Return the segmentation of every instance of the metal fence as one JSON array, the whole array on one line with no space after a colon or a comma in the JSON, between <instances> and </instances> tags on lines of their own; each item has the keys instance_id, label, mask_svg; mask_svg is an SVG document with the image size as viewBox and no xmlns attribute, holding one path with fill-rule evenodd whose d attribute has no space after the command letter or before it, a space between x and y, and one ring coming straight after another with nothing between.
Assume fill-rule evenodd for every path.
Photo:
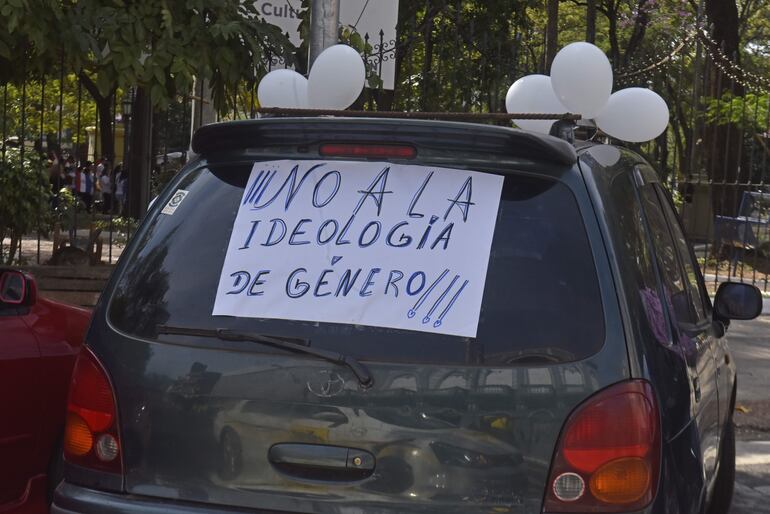
<instances>
[{"instance_id":1,"label":"metal fence","mask_svg":"<svg viewBox=\"0 0 770 514\"><path fill-rule=\"evenodd\" d=\"M672 114L668 132L648 144L633 146L648 158L672 190L710 288L730 279L752 283L767 292L770 272L770 80L745 72L710 38L708 27L697 27L671 39L659 55L647 55L627 65L615 67L616 88L635 86L651 87L666 97ZM121 177L115 172L127 149L124 136L131 134L130 116L125 107L131 91L117 91L112 98L107 120L87 92L82 76L57 69L49 76L31 79L22 85L0 84L0 121L3 141L2 162L6 166L12 154L43 155L49 181L45 209L26 209L39 220L24 228L23 241L14 243L8 233L0 241L0 261L20 263L52 263L79 259L92 263L115 263L137 222L123 215L122 204L132 188L130 181L121 189ZM470 112L504 112L505 89L518 77L539 71L542 64L516 45L501 48L479 37L469 37L476 47L468 49L458 38L457 48L441 50L433 61L426 63L425 40L401 35L395 41L385 41L382 32L362 35L368 46L364 54L370 84L376 85L384 62L396 61L396 92L376 87L367 89L355 106L362 109L430 110L440 99L442 108ZM152 188L157 192L185 162L194 92L172 104L169 110L154 113ZM90 197L82 192L82 174L79 180L76 170L103 158L101 138L106 126L113 134L113 143L104 165L108 178L95 186ZM232 102L232 110L223 119L240 119L257 117L256 89L244 87ZM458 72L479 70L479 83L456 84L451 93L437 92L434 85L451 82ZM63 206L61 188L74 190L75 206ZM461 63L449 70L441 61L450 57ZM271 66L283 66L277 59L270 59Z\"/></svg>"},{"instance_id":2,"label":"metal fence","mask_svg":"<svg viewBox=\"0 0 770 514\"><path fill-rule=\"evenodd\" d=\"M714 291L720 282L737 281L752 283L767 293L770 274L770 136L770 81L746 71L711 38L707 28L701 27L680 36L669 44L670 51L646 59L635 67L616 71L616 87L649 86L665 95L671 111L671 121L668 131L656 140L636 147L652 162L671 189L710 290Z\"/></svg>"},{"instance_id":3,"label":"metal fence","mask_svg":"<svg viewBox=\"0 0 770 514\"><path fill-rule=\"evenodd\" d=\"M0 264L110 264L116 262L136 226L137 221L127 215L126 206L132 188L125 157L130 153L132 91L117 91L99 103L86 91L89 78L60 68L47 76L33 77L21 84L0 83ZM151 186L156 193L185 162L189 143L190 97L179 97L166 111L154 113Z\"/></svg>"}]
</instances>

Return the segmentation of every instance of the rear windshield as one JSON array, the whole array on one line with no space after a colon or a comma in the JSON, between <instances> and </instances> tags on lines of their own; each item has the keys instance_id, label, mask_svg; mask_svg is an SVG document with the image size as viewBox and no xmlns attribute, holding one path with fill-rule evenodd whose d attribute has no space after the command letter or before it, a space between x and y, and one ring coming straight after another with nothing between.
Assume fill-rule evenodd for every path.
<instances>
[{"instance_id":1,"label":"rear windshield","mask_svg":"<svg viewBox=\"0 0 770 514\"><path fill-rule=\"evenodd\" d=\"M505 175L494 232L476 338L348 324L212 315L215 297L237 211L254 163L206 165L187 172L174 187L188 192L175 215L156 215L134 239L129 262L125 265L111 299L108 316L114 327L127 334L155 340L177 341L179 336L158 335L158 325L204 328L227 328L307 340L315 347L338 351L365 360L403 362L502 365L543 362L564 362L582 359L596 353L604 342L604 318L594 261L577 203L569 188L558 181L516 174ZM195 343L215 347L219 342L210 339ZM278 350L255 345L255 351L273 352Z\"/></svg>"}]
</instances>

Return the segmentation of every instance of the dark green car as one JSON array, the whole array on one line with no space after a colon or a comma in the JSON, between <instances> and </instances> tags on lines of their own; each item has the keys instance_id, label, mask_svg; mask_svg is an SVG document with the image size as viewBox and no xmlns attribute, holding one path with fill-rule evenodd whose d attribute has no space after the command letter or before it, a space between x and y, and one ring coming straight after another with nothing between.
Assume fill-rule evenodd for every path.
<instances>
[{"instance_id":1,"label":"dark green car","mask_svg":"<svg viewBox=\"0 0 770 514\"><path fill-rule=\"evenodd\" d=\"M432 121L326 118L275 118L205 126L194 135L193 148L200 157L186 166L154 204L123 256L97 308L73 378L65 440L66 479L55 494L53 513L480 513L635 512L676 513L728 512L735 462L732 420L737 377L725 336L731 319L751 319L761 312L761 296L753 286L723 283L712 304L669 197L649 164L629 150L607 145L573 145L556 138L499 127Z\"/></svg>"}]
</instances>

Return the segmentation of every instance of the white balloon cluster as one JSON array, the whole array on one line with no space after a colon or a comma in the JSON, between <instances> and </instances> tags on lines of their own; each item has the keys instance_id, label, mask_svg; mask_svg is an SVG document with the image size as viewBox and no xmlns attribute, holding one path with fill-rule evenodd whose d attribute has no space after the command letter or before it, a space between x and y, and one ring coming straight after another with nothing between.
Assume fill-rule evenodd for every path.
<instances>
[{"instance_id":1,"label":"white balloon cluster","mask_svg":"<svg viewBox=\"0 0 770 514\"><path fill-rule=\"evenodd\" d=\"M509 113L551 113L558 114L568 112L579 114L585 119L594 119L601 130L613 137L630 142L643 142L656 138L666 130L669 118L669 110L664 100L653 91L642 88L628 88L612 93L613 79L612 68L605 54L597 47L589 43L577 42L565 46L555 57L551 66L551 76L539 75L529 75L517 80L509 89L506 96L506 108ZM554 120L513 120L521 129L549 133Z\"/></svg>"},{"instance_id":2,"label":"white balloon cluster","mask_svg":"<svg viewBox=\"0 0 770 514\"><path fill-rule=\"evenodd\" d=\"M308 79L293 70L283 69L271 71L260 81L257 92L260 107L331 109L329 110L342 110L347 108L358 98L365 84L365 66L359 53L348 45L338 44L325 49L316 59L310 71Z\"/></svg>"}]
</instances>

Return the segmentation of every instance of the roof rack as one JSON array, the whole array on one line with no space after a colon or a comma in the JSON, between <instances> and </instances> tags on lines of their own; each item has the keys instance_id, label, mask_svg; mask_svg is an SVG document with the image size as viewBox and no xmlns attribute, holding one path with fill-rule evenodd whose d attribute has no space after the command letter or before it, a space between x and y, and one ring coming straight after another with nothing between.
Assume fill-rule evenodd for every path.
<instances>
[{"instance_id":1,"label":"roof rack","mask_svg":"<svg viewBox=\"0 0 770 514\"><path fill-rule=\"evenodd\" d=\"M474 122L491 121L510 121L518 119L531 120L552 120L577 121L581 119L581 115L569 113L503 113L431 112L380 111L344 110L314 109L273 108L260 108L255 111L261 114L279 116L300 116L304 117L323 116L357 117L378 118L391 118L458 121Z\"/></svg>"}]
</instances>

